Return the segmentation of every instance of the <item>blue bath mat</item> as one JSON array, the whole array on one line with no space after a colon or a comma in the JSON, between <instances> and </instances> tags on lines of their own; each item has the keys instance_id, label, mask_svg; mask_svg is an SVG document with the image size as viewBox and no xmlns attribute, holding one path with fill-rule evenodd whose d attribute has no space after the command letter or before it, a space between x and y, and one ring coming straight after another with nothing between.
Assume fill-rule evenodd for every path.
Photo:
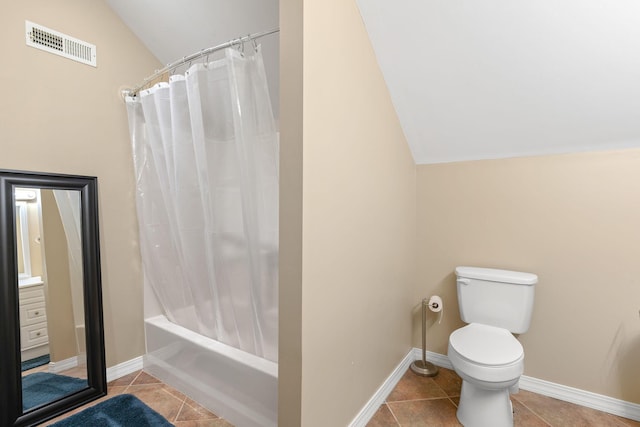
<instances>
[{"instance_id":1,"label":"blue bath mat","mask_svg":"<svg viewBox=\"0 0 640 427\"><path fill-rule=\"evenodd\" d=\"M27 375L22 378L23 402L23 409L25 410L33 408L42 404L57 400L60 398L85 388L88 386L87 380L71 377L43 372L36 373Z\"/></svg>"},{"instance_id":2,"label":"blue bath mat","mask_svg":"<svg viewBox=\"0 0 640 427\"><path fill-rule=\"evenodd\" d=\"M47 364L50 362L50 358L49 354L48 354L28 360L21 363L21 371L25 371L42 365Z\"/></svg>"},{"instance_id":3,"label":"blue bath mat","mask_svg":"<svg viewBox=\"0 0 640 427\"><path fill-rule=\"evenodd\" d=\"M87 426L96 427L174 427L166 419L138 399L134 396L129 394L122 394L109 399L69 417L51 425L50 427L83 427Z\"/></svg>"}]
</instances>

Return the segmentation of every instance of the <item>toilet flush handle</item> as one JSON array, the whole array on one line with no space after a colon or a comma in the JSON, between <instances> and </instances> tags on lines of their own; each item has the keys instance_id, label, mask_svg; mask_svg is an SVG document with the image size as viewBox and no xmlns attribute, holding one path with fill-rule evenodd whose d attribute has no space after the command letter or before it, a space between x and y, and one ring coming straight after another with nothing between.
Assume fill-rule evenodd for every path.
<instances>
[{"instance_id":1,"label":"toilet flush handle","mask_svg":"<svg viewBox=\"0 0 640 427\"><path fill-rule=\"evenodd\" d=\"M462 278L458 278L457 281L459 283L466 285L470 284L470 280L468 279Z\"/></svg>"}]
</instances>

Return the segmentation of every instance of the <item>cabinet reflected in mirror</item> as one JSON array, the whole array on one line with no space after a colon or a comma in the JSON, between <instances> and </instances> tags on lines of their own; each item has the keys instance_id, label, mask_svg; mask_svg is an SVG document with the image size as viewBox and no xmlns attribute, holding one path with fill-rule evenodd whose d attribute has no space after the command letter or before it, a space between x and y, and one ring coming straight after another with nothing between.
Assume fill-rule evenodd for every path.
<instances>
[{"instance_id":1,"label":"cabinet reflected in mirror","mask_svg":"<svg viewBox=\"0 0 640 427\"><path fill-rule=\"evenodd\" d=\"M27 411L43 403L48 403L59 389L60 397L87 387L87 381L82 280L82 254L80 214L80 192L76 190L27 189L17 187L15 191L16 209L16 235L19 281L19 302L23 409ZM45 388L51 393L42 393Z\"/></svg>"},{"instance_id":2,"label":"cabinet reflected in mirror","mask_svg":"<svg viewBox=\"0 0 640 427\"><path fill-rule=\"evenodd\" d=\"M96 178L89 177L0 170L0 345L4 352L0 360L0 425L28 426L37 424L106 394L106 378L102 316L97 210Z\"/></svg>"}]
</instances>

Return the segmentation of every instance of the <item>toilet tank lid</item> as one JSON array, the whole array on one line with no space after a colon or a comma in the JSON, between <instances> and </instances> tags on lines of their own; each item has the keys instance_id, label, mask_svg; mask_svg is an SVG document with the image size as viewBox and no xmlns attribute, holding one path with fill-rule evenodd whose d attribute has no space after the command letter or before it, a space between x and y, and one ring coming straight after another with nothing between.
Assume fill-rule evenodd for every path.
<instances>
[{"instance_id":1,"label":"toilet tank lid","mask_svg":"<svg viewBox=\"0 0 640 427\"><path fill-rule=\"evenodd\" d=\"M533 285L537 283L538 279L537 275L530 273L521 272L497 269L462 266L458 266L455 270L457 277L482 280L516 284L527 285Z\"/></svg>"}]
</instances>

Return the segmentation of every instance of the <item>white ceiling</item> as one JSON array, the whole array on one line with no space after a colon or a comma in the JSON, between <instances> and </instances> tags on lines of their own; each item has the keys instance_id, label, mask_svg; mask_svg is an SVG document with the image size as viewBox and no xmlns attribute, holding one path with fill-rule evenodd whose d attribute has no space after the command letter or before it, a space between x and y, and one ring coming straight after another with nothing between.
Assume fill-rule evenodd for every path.
<instances>
[{"instance_id":1,"label":"white ceiling","mask_svg":"<svg viewBox=\"0 0 640 427\"><path fill-rule=\"evenodd\" d=\"M360 10L401 123L415 160L418 164L620 148L640 146L640 2L636 0L547 0L525 1L501 0L357 0ZM113 9L161 62L166 64L189 54L243 35L278 27L278 0L106 0ZM279 100L278 35L261 39L274 109L277 118Z\"/></svg>"},{"instance_id":2,"label":"white ceiling","mask_svg":"<svg viewBox=\"0 0 640 427\"><path fill-rule=\"evenodd\" d=\"M145 45L164 65L206 48L218 45L245 35L270 30L278 27L279 19L278 0L106 0L110 6ZM275 115L278 116L279 96L279 36L275 34L258 40L262 44L265 66ZM142 82L146 76L140 76L140 82L131 82L132 85ZM150 76L156 70L149 70Z\"/></svg>"},{"instance_id":3,"label":"white ceiling","mask_svg":"<svg viewBox=\"0 0 640 427\"><path fill-rule=\"evenodd\" d=\"M360 10L401 123L416 162L427 163L609 149L640 146L640 3L636 0L547 0L525 1L501 0L357 0Z\"/></svg>"}]
</instances>

